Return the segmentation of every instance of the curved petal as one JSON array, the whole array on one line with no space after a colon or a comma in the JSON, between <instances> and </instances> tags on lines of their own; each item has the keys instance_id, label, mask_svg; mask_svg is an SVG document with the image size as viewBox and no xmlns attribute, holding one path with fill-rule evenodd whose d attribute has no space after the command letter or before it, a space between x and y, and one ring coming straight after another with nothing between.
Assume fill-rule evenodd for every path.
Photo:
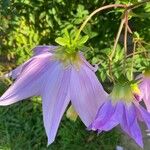
<instances>
[{"instance_id":1,"label":"curved petal","mask_svg":"<svg viewBox=\"0 0 150 150\"><path fill-rule=\"evenodd\" d=\"M91 125L90 124L90 129L95 130L102 130L101 126L102 127L105 123L108 123L106 122L110 119L109 118L114 110L113 105L112 107L111 101L108 101L106 102L100 107L95 119Z\"/></svg>"},{"instance_id":2,"label":"curved petal","mask_svg":"<svg viewBox=\"0 0 150 150\"><path fill-rule=\"evenodd\" d=\"M16 102L29 97L36 95L40 95L40 91L43 84L43 76L47 70L49 68L54 64L56 64L52 62L54 61L50 61L50 56L52 55L47 54L43 54L35 59L34 59L29 63L28 64L23 70L21 74L17 79L0 98L0 105L2 106L9 105Z\"/></svg>"},{"instance_id":3,"label":"curved petal","mask_svg":"<svg viewBox=\"0 0 150 150\"><path fill-rule=\"evenodd\" d=\"M114 106L110 103L112 102L108 102L101 107L97 117L92 124L96 129L103 131L107 131L111 130L111 129L119 124L122 117L123 111L122 112L123 104L120 102L119 102L115 105Z\"/></svg>"},{"instance_id":4,"label":"curved petal","mask_svg":"<svg viewBox=\"0 0 150 150\"><path fill-rule=\"evenodd\" d=\"M143 147L143 144L141 131L139 126L137 122L137 119L136 112L135 108L133 104L129 105L131 106L124 106L123 112L124 110L124 116L122 118L121 127L130 137L134 139L139 146Z\"/></svg>"},{"instance_id":5,"label":"curved petal","mask_svg":"<svg viewBox=\"0 0 150 150\"><path fill-rule=\"evenodd\" d=\"M111 130L113 128L119 124L122 118L123 114L123 103L122 102L118 102L114 107L113 105L114 109L114 110L111 114L107 120L107 122L104 122L106 123L102 125L102 130L107 131Z\"/></svg>"},{"instance_id":6,"label":"curved petal","mask_svg":"<svg viewBox=\"0 0 150 150\"><path fill-rule=\"evenodd\" d=\"M33 47L34 55L38 55L44 53L44 52L48 52L53 53L58 46L48 45L38 45L40 46L36 46L34 49Z\"/></svg>"},{"instance_id":7,"label":"curved petal","mask_svg":"<svg viewBox=\"0 0 150 150\"><path fill-rule=\"evenodd\" d=\"M21 73L26 66L34 59L39 58L37 57L42 57L42 55L40 56L36 56L38 55L44 53L42 52L47 52L51 50L53 50L57 47L55 46L38 46L33 49L35 51L35 55L28 60L24 63L19 66L13 70L1 77L0 78L4 78L13 77L11 78L16 79ZM52 55L52 53L49 53L49 55Z\"/></svg>"},{"instance_id":8,"label":"curved petal","mask_svg":"<svg viewBox=\"0 0 150 150\"><path fill-rule=\"evenodd\" d=\"M107 96L107 94L104 90L102 86L98 80L94 72L88 67L84 64L82 64L79 70L76 70L76 69L72 67L71 77L70 86L70 94L72 103L76 111L79 115L81 119L87 127L91 124L94 119L101 104L103 103Z\"/></svg>"},{"instance_id":9,"label":"curved petal","mask_svg":"<svg viewBox=\"0 0 150 150\"><path fill-rule=\"evenodd\" d=\"M88 68L89 67L92 71L96 72L98 69L98 65L95 65L95 67L90 64L84 57L82 53L80 51L80 57L85 64L85 66L86 64Z\"/></svg>"},{"instance_id":10,"label":"curved petal","mask_svg":"<svg viewBox=\"0 0 150 150\"><path fill-rule=\"evenodd\" d=\"M3 78L13 77L11 78L15 79L20 75L23 70L23 69L27 64L28 66L28 62L29 64L32 60L32 58L30 59L26 62L22 64L13 70L3 76Z\"/></svg>"},{"instance_id":11,"label":"curved petal","mask_svg":"<svg viewBox=\"0 0 150 150\"><path fill-rule=\"evenodd\" d=\"M57 65L56 69L55 67L52 73L46 75L49 80L47 81L45 81L46 86L45 87L43 90L42 98L43 100L43 115L44 125L48 139L48 144L50 144L54 141L59 125L60 122L66 108L70 101L68 90L70 79L70 69L64 70L63 70L62 66L58 65Z\"/></svg>"}]
</instances>

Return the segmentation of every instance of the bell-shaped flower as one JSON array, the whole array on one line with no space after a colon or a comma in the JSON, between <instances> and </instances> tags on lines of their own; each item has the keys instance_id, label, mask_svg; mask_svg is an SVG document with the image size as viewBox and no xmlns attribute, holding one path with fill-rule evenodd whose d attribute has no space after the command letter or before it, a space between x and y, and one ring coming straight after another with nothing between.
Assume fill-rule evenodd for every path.
<instances>
[{"instance_id":1,"label":"bell-shaped flower","mask_svg":"<svg viewBox=\"0 0 150 150\"><path fill-rule=\"evenodd\" d=\"M150 71L146 71L146 72L138 77L138 79L139 77L141 82L139 84L139 88L141 92L139 96L139 99L142 100L142 98L144 102L148 111L150 112Z\"/></svg>"},{"instance_id":2,"label":"bell-shaped flower","mask_svg":"<svg viewBox=\"0 0 150 150\"><path fill-rule=\"evenodd\" d=\"M92 123L100 106L107 95L97 78L94 71L95 68L88 63L80 52L70 53L59 47L51 46L39 46L34 49L34 53L33 57L23 64L17 68L6 75L4 77L11 76L16 80L0 98L0 106L4 106L9 105L30 97L35 96L42 96L43 117L44 125L48 139L48 144L51 144L54 140L62 117L70 101L75 109L75 110L85 125L88 126Z\"/></svg>"},{"instance_id":3,"label":"bell-shaped flower","mask_svg":"<svg viewBox=\"0 0 150 150\"><path fill-rule=\"evenodd\" d=\"M150 113L139 104L134 95L137 90L133 90L136 89L138 88L136 87L135 89L135 85L132 87L129 83L120 84L120 83L115 85L112 91L112 92L102 105L101 105L94 121L89 127L89 129L96 130L98 130L100 132L104 131L108 131L115 127L115 126L120 125L120 126L124 132L126 132L139 146L143 147L142 134L139 126L138 121L142 121L145 122L149 130L150 128Z\"/></svg>"}]
</instances>

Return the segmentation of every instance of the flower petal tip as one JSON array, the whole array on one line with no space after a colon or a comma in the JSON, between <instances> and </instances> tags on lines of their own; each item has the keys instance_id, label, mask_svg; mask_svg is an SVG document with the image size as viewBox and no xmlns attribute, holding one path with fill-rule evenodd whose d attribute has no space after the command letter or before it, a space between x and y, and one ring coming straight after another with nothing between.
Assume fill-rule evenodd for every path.
<instances>
[{"instance_id":1,"label":"flower petal tip","mask_svg":"<svg viewBox=\"0 0 150 150\"><path fill-rule=\"evenodd\" d=\"M48 138L47 147L53 143L55 139L56 138Z\"/></svg>"}]
</instances>

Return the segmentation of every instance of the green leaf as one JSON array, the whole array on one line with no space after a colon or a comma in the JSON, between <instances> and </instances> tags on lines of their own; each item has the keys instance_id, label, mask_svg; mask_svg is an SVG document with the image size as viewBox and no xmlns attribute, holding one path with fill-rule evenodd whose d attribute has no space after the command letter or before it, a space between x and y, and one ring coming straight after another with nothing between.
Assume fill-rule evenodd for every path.
<instances>
[{"instance_id":1,"label":"green leaf","mask_svg":"<svg viewBox=\"0 0 150 150\"><path fill-rule=\"evenodd\" d=\"M55 42L62 46L70 45L69 44L69 40L65 38L59 37L55 39Z\"/></svg>"},{"instance_id":2,"label":"green leaf","mask_svg":"<svg viewBox=\"0 0 150 150\"><path fill-rule=\"evenodd\" d=\"M87 40L90 38L88 37L90 36L86 35L84 36L79 40L78 41L77 45L78 43L78 45L82 45L87 42Z\"/></svg>"},{"instance_id":3,"label":"green leaf","mask_svg":"<svg viewBox=\"0 0 150 150\"><path fill-rule=\"evenodd\" d=\"M66 27L64 30L64 34L69 40L70 36L69 33Z\"/></svg>"}]
</instances>

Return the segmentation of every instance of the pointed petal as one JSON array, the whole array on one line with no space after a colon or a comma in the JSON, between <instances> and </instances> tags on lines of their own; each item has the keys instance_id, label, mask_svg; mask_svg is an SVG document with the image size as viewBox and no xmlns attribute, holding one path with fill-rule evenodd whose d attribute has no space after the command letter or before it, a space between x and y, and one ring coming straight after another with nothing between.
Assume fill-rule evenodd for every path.
<instances>
[{"instance_id":1,"label":"pointed petal","mask_svg":"<svg viewBox=\"0 0 150 150\"><path fill-rule=\"evenodd\" d=\"M70 69L68 70L63 70L62 66L58 65L56 67L51 74L47 74L47 75L49 79L46 84L45 88L43 91L42 97L43 101L43 115L44 125L48 139L48 144L50 144L54 141L60 122L66 108L70 101L68 90L70 79Z\"/></svg>"},{"instance_id":2,"label":"pointed petal","mask_svg":"<svg viewBox=\"0 0 150 150\"><path fill-rule=\"evenodd\" d=\"M0 78L3 78L1 79L11 77L14 79L15 79L20 75L23 70L32 60L37 58L40 57L40 56L36 56L36 55L41 54L44 52L47 52L51 50L51 51L57 48L55 47L57 46L38 46L33 49L35 52L35 56L34 56L27 61L16 68L8 73L1 77ZM50 52L49 55L52 55ZM42 57L42 54L41 56Z\"/></svg>"},{"instance_id":3,"label":"pointed petal","mask_svg":"<svg viewBox=\"0 0 150 150\"><path fill-rule=\"evenodd\" d=\"M80 56L82 60L85 64L85 66L86 64L88 68L89 67L92 71L96 72L98 69L98 65L94 65L96 66L94 68L84 57L82 53L80 53Z\"/></svg>"},{"instance_id":4,"label":"pointed petal","mask_svg":"<svg viewBox=\"0 0 150 150\"><path fill-rule=\"evenodd\" d=\"M97 117L94 121L92 125L97 129L105 131L107 131L111 130L111 129L119 124L122 117L123 111L122 112L123 104L120 102L119 102L115 105L113 106L109 101L109 103L107 102L106 104L101 107Z\"/></svg>"},{"instance_id":5,"label":"pointed petal","mask_svg":"<svg viewBox=\"0 0 150 150\"><path fill-rule=\"evenodd\" d=\"M136 111L134 106L133 105L132 103L131 106L127 107L129 106L124 106L123 112L124 110L124 116L122 118L121 126L124 131L132 138L134 139L139 146L143 147L143 144L141 131L139 126L137 122Z\"/></svg>"},{"instance_id":6,"label":"pointed petal","mask_svg":"<svg viewBox=\"0 0 150 150\"><path fill-rule=\"evenodd\" d=\"M141 118L142 116L142 120L145 121L145 122L149 130L150 128L150 113L145 110L142 106L138 105L139 106L135 106L137 110L138 113L139 111Z\"/></svg>"},{"instance_id":7,"label":"pointed petal","mask_svg":"<svg viewBox=\"0 0 150 150\"><path fill-rule=\"evenodd\" d=\"M106 99L107 95L102 86L98 80L94 72L88 67L84 64L82 65L81 65L79 70L76 70L76 69L72 67L71 77L70 86L70 94L72 103L76 111L79 115L81 119L87 127L91 124L95 117L98 110L100 106L104 101Z\"/></svg>"},{"instance_id":8,"label":"pointed petal","mask_svg":"<svg viewBox=\"0 0 150 150\"><path fill-rule=\"evenodd\" d=\"M15 79L20 75L23 70L23 68L29 64L32 60L32 58L30 59L26 62L22 64L13 70L3 76L3 78L13 77L11 78Z\"/></svg>"},{"instance_id":9,"label":"pointed petal","mask_svg":"<svg viewBox=\"0 0 150 150\"><path fill-rule=\"evenodd\" d=\"M114 105L113 108L114 106L114 111L112 113L109 117L109 118L105 124L103 124L102 129L102 130L107 131L111 130L113 128L119 124L122 118L123 114L123 106L122 102L118 102L115 107Z\"/></svg>"},{"instance_id":10,"label":"pointed petal","mask_svg":"<svg viewBox=\"0 0 150 150\"><path fill-rule=\"evenodd\" d=\"M2 106L9 105L16 102L21 100L36 95L40 95L40 90L43 84L43 76L46 71L47 73L48 68L50 68L53 64L54 63L50 61L50 55L48 55L44 54L40 56L42 57L37 57L37 58L32 60L25 68L22 72L21 74L17 79L0 98L0 105Z\"/></svg>"},{"instance_id":11,"label":"pointed petal","mask_svg":"<svg viewBox=\"0 0 150 150\"><path fill-rule=\"evenodd\" d=\"M91 129L94 130L98 130L96 129L101 130L102 130L102 126L106 123L108 123L106 122L110 119L109 118L114 110L113 105L112 107L111 100L110 102L109 100L105 102L100 108L97 114L95 119L91 125L90 126Z\"/></svg>"}]
</instances>

